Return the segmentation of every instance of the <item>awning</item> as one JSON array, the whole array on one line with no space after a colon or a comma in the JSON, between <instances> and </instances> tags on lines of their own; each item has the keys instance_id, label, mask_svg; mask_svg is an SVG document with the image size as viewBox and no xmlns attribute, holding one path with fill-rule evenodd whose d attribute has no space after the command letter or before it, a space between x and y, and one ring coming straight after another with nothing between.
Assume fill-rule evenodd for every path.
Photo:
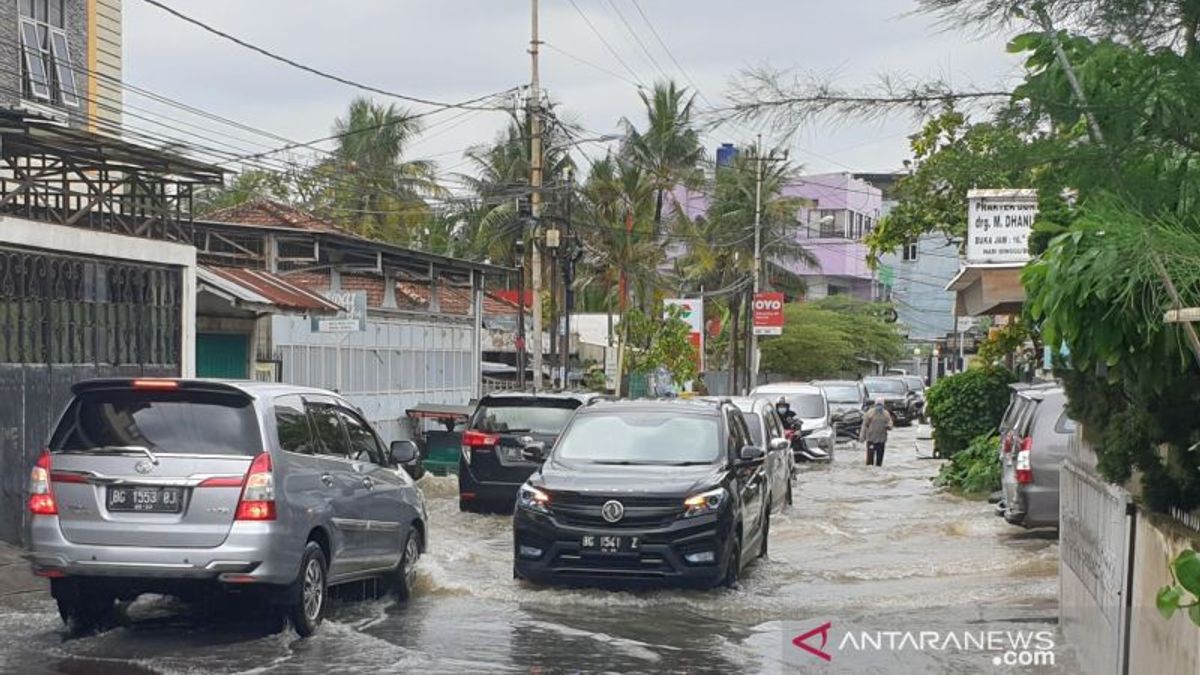
<instances>
[{"instance_id":1,"label":"awning","mask_svg":"<svg viewBox=\"0 0 1200 675\"><path fill-rule=\"evenodd\" d=\"M959 316L977 316L1003 314L1020 314L1025 298L1024 290L1019 277L1025 263L996 263L965 266L947 285L946 290L956 292L956 309Z\"/></svg>"},{"instance_id":2,"label":"awning","mask_svg":"<svg viewBox=\"0 0 1200 675\"><path fill-rule=\"evenodd\" d=\"M337 304L319 295L287 281L278 275L262 271L243 268L200 266L197 271L198 290L207 291L225 299L234 305L246 309L266 313L292 313L330 315L344 311Z\"/></svg>"}]
</instances>

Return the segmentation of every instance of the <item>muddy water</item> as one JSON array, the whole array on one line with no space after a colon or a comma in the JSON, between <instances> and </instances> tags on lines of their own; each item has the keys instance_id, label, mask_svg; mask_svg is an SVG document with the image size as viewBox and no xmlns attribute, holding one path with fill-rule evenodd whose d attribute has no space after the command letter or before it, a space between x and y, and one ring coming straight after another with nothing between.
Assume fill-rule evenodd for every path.
<instances>
[{"instance_id":1,"label":"muddy water","mask_svg":"<svg viewBox=\"0 0 1200 675\"><path fill-rule=\"evenodd\" d=\"M271 634L266 626L236 616L203 623L167 599L142 599L131 610L131 622L98 636L64 641L48 598L27 597L0 609L0 668L7 672L206 672L291 673L326 672L810 672L1029 672L996 664L1003 651L953 648L938 642L887 649L844 644L850 634L921 631L940 636L956 632L1042 633L1052 639L1055 667L1033 668L1043 672L1071 672L1069 651L1061 643L1054 620L1058 556L1055 535L1020 531L993 516L989 505L942 494L930 484L938 462L917 458L911 430L897 431L883 468L861 466L862 452L842 447L833 466L805 466L797 479L796 505L772 518L770 557L749 567L740 588L732 590L622 592L536 588L512 580L509 518L458 513L454 479L434 478L423 482L430 509L432 550L422 561L417 598L405 606L382 600L337 602L318 636L302 641L290 632ZM829 661L793 646L791 639L826 622ZM820 649L820 635L807 643Z\"/></svg>"}]
</instances>

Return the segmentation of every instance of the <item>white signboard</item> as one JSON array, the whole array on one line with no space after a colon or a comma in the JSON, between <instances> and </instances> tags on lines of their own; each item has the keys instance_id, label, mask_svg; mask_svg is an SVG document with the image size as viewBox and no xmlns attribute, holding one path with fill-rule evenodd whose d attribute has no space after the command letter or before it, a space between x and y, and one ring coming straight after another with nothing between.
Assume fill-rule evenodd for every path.
<instances>
[{"instance_id":1,"label":"white signboard","mask_svg":"<svg viewBox=\"0 0 1200 675\"><path fill-rule=\"evenodd\" d=\"M616 391L618 387L618 351L616 347L609 347L605 349L605 361L604 366L606 381L606 386L609 390Z\"/></svg>"},{"instance_id":2,"label":"white signboard","mask_svg":"<svg viewBox=\"0 0 1200 675\"><path fill-rule=\"evenodd\" d=\"M326 318L312 317L310 327L313 332L326 333L346 333L366 331L367 299L366 291L335 291L323 293L326 298L345 309L334 318Z\"/></svg>"},{"instance_id":3,"label":"white signboard","mask_svg":"<svg viewBox=\"0 0 1200 675\"><path fill-rule=\"evenodd\" d=\"M1011 190L972 190L968 192L968 238L966 250L966 263L971 264L996 263L1024 263L1029 261L1028 239L1038 214L1036 190L1015 189Z\"/></svg>"}]
</instances>

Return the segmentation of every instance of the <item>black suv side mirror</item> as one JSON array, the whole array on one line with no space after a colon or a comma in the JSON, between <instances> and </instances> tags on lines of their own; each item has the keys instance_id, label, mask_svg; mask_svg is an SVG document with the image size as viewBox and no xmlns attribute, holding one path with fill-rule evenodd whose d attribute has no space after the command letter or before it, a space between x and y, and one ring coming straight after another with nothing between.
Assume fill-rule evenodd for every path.
<instances>
[{"instance_id":1,"label":"black suv side mirror","mask_svg":"<svg viewBox=\"0 0 1200 675\"><path fill-rule=\"evenodd\" d=\"M753 464L762 462L765 457L765 453L762 448L755 446L747 446L742 448L739 454L739 464Z\"/></svg>"},{"instance_id":2,"label":"black suv side mirror","mask_svg":"<svg viewBox=\"0 0 1200 675\"><path fill-rule=\"evenodd\" d=\"M545 461L547 448L544 442L535 442L526 445L522 448L521 455L524 460L536 463L541 463Z\"/></svg>"},{"instance_id":3,"label":"black suv side mirror","mask_svg":"<svg viewBox=\"0 0 1200 675\"><path fill-rule=\"evenodd\" d=\"M394 466L404 466L415 462L419 457L419 449L415 442L408 440L395 440L390 445L390 450L389 454L391 461Z\"/></svg>"}]
</instances>

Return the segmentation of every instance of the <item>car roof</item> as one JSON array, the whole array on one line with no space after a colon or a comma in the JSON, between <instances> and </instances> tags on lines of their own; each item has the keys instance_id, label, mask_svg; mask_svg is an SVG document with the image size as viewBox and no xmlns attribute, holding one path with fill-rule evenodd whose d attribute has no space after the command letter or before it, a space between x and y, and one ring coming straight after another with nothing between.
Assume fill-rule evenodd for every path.
<instances>
[{"instance_id":1,"label":"car roof","mask_svg":"<svg viewBox=\"0 0 1200 675\"><path fill-rule=\"evenodd\" d=\"M783 383L773 383L759 386L754 389L750 395L757 396L769 394L777 394L781 395L806 393L823 395L823 391L817 385L806 383Z\"/></svg>"},{"instance_id":2,"label":"car roof","mask_svg":"<svg viewBox=\"0 0 1200 675\"><path fill-rule=\"evenodd\" d=\"M580 408L576 414L595 414L605 412L621 412L636 411L659 412L671 412L684 414L717 415L722 409L723 405L733 403L729 398L696 398L692 399L639 399L601 400L592 405Z\"/></svg>"},{"instance_id":3,"label":"car roof","mask_svg":"<svg viewBox=\"0 0 1200 675\"><path fill-rule=\"evenodd\" d=\"M754 412L761 408L773 408L773 404L769 399L758 396L728 397L717 397L710 396L701 398L702 400L713 403L729 402L743 412Z\"/></svg>"},{"instance_id":4,"label":"car roof","mask_svg":"<svg viewBox=\"0 0 1200 675\"><path fill-rule=\"evenodd\" d=\"M519 399L538 398L552 400L574 400L584 403L603 395L592 392L548 391L529 391L513 390L488 393L481 397L480 401L491 399Z\"/></svg>"},{"instance_id":5,"label":"car roof","mask_svg":"<svg viewBox=\"0 0 1200 675\"><path fill-rule=\"evenodd\" d=\"M811 385L818 387L835 386L852 386L856 387L862 383L858 380L814 380Z\"/></svg>"},{"instance_id":6,"label":"car roof","mask_svg":"<svg viewBox=\"0 0 1200 675\"><path fill-rule=\"evenodd\" d=\"M290 394L304 394L328 396L342 398L340 394L328 390L274 382L209 378L107 378L84 380L74 385L71 390L77 394L84 392L123 388L133 388L136 381L176 381L184 388L215 390L239 391L255 398L269 398L274 396Z\"/></svg>"}]
</instances>

